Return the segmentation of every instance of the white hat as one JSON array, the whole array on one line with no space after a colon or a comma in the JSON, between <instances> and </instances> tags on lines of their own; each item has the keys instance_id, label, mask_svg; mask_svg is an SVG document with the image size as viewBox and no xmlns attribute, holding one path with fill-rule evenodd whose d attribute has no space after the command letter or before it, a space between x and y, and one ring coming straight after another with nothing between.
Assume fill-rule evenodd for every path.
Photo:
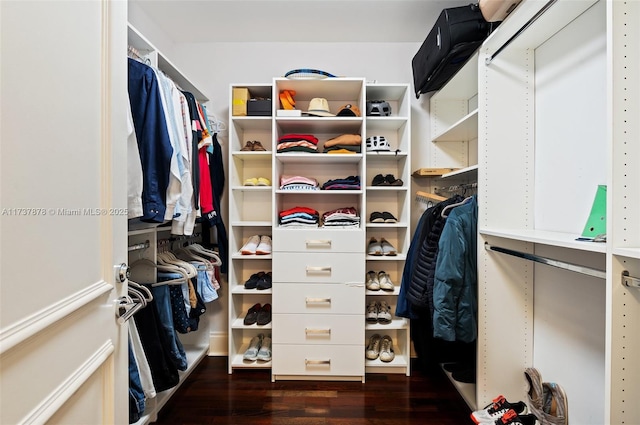
<instances>
[{"instance_id":1,"label":"white hat","mask_svg":"<svg viewBox=\"0 0 640 425\"><path fill-rule=\"evenodd\" d=\"M304 112L305 114L317 116L328 116L333 117L336 115L331 113L329 107L327 99L323 98L313 98L309 103L309 110Z\"/></svg>"}]
</instances>

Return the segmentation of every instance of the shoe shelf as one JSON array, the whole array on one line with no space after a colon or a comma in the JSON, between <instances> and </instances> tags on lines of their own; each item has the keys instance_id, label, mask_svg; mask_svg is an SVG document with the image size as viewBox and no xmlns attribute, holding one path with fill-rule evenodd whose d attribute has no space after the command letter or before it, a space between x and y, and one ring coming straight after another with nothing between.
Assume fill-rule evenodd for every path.
<instances>
[{"instance_id":1,"label":"shoe shelf","mask_svg":"<svg viewBox=\"0 0 640 425\"><path fill-rule=\"evenodd\" d=\"M273 186L273 154L272 135L273 121L272 116L245 116L233 114L233 88L247 88L252 97L271 98L272 84L231 84L229 90L229 156L228 160L229 216L229 255L230 263L228 277L228 336L229 374L236 368L271 368L271 362L254 361L250 362L243 360L243 356L252 338L261 333L270 333L271 326L244 325L243 320L249 308L256 303L271 303L272 289L258 291L254 289L244 289L244 283L253 273L272 271L272 255L243 255L239 251L252 235L272 235L272 186L249 186L244 184L249 179L268 178Z\"/></svg>"}]
</instances>

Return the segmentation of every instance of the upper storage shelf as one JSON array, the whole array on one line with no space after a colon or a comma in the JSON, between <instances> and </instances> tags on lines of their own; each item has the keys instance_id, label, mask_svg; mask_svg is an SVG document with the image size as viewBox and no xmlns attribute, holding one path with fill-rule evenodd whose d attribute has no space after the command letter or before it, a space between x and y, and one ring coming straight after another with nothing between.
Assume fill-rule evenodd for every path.
<instances>
[{"instance_id":1,"label":"upper storage shelf","mask_svg":"<svg viewBox=\"0 0 640 425\"><path fill-rule=\"evenodd\" d=\"M136 29L130 24L128 24L128 41L129 45L138 51L142 59L148 60L149 65L158 69L165 73L180 89L192 93L198 101L203 103L209 100L183 73L179 71L177 67L152 44Z\"/></svg>"}]
</instances>

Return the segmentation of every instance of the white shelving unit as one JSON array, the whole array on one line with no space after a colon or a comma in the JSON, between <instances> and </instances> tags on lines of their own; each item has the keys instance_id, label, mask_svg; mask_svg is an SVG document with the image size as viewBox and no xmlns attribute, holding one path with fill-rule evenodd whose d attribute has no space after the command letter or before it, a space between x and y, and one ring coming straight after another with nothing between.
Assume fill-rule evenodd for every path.
<instances>
[{"instance_id":1,"label":"white shelving unit","mask_svg":"<svg viewBox=\"0 0 640 425\"><path fill-rule=\"evenodd\" d=\"M405 84L368 84L366 88L366 100L386 100L391 106L392 115L387 117L366 117L366 137L378 135L384 136L390 142L391 152L366 152L366 177L363 182L366 186L366 208L362 218L366 221L366 242L373 236L379 241L382 236L398 250L398 256L366 256L366 271L385 271L396 287L392 293L366 290L366 303L378 300L385 300L391 307L392 316L395 311L407 253L411 239L410 228L410 212L412 196L411 187L411 137L410 88ZM393 340L395 356L394 361L386 363L379 360L366 360L366 373L403 373L409 376L411 351L410 324L408 319L393 316L392 324L366 324L366 342L372 334L389 335ZM385 175L390 174L404 182L403 186L372 186L373 178L379 174ZM397 219L398 223L371 223L369 219L372 212L385 212L391 212Z\"/></svg>"},{"instance_id":2,"label":"white shelving unit","mask_svg":"<svg viewBox=\"0 0 640 425\"><path fill-rule=\"evenodd\" d=\"M145 413L136 424L146 424L155 421L160 410L195 368L203 357L207 355L209 348L209 322L205 319L200 321L197 331L178 335L185 350L188 366L186 371L179 371L179 384L170 389L158 393L155 398L147 400ZM133 26L128 24L128 44L138 52L140 59L145 60L148 65L162 71L184 90L192 93L199 102L203 104L209 100L184 74L177 69L165 55L161 52ZM141 222L136 220L130 220L128 236L129 247L148 243L148 248L131 250L129 254L128 264L132 264L137 260L143 258L156 262L157 258L157 244L159 240L171 238L170 228ZM137 282L152 283L158 280L152 269L144 268L140 270L133 268L131 279Z\"/></svg>"},{"instance_id":3,"label":"white shelving unit","mask_svg":"<svg viewBox=\"0 0 640 425\"><path fill-rule=\"evenodd\" d=\"M479 180L482 195L479 199L479 316L477 405L484 405L499 393L515 400L526 398L525 367L536 367L544 381L559 383L567 393L571 424L636 423L640 415L640 406L635 402L640 394L640 367L635 360L640 352L640 289L622 284L625 271L636 281L640 273L640 158L638 117L640 113L640 56L631 40L639 40L640 4L633 1L559 0L547 8L547 1L524 0L486 41L480 51L479 64ZM578 241L590 212L596 187L603 184L607 186L607 243ZM489 250L484 247L499 247L560 262L557 267ZM576 273L570 265L576 265L582 270ZM546 8L536 21L531 19Z\"/></svg>"},{"instance_id":4,"label":"white shelving unit","mask_svg":"<svg viewBox=\"0 0 640 425\"><path fill-rule=\"evenodd\" d=\"M239 251L252 235L272 235L272 186L244 186L245 179L263 177L273 181L272 170L273 145L272 140L272 116L235 116L230 105L229 153L228 187L229 191L229 257L230 264L228 272L229 295L228 368L230 373L239 368L271 368L271 362L255 361L244 361L243 356L252 338L260 333L267 334L271 332L271 324L263 325L244 325L244 318L251 307L258 302L262 305L271 303L272 290L245 289L244 284L255 272L272 272L272 255L242 255ZM271 84L230 84L229 102L232 106L233 88L247 88L252 95L267 98L271 96L272 88ZM259 141L266 151L241 151L248 141Z\"/></svg>"}]
</instances>

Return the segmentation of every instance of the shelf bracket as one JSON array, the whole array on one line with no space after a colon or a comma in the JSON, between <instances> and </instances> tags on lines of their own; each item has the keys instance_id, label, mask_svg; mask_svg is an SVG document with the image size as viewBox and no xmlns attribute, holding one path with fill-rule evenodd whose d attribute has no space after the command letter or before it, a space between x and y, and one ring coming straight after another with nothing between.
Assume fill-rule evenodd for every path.
<instances>
[{"instance_id":1,"label":"shelf bracket","mask_svg":"<svg viewBox=\"0 0 640 425\"><path fill-rule=\"evenodd\" d=\"M518 251L500 247L489 245L491 244L485 242L485 249L502 253L524 259L559 268L584 274L604 279L606 278L606 272L601 270L552 259Z\"/></svg>"},{"instance_id":2,"label":"shelf bracket","mask_svg":"<svg viewBox=\"0 0 640 425\"><path fill-rule=\"evenodd\" d=\"M622 272L622 277L621 281L624 286L633 288L640 289L640 278L630 276L629 272L625 270L625 271Z\"/></svg>"}]
</instances>

